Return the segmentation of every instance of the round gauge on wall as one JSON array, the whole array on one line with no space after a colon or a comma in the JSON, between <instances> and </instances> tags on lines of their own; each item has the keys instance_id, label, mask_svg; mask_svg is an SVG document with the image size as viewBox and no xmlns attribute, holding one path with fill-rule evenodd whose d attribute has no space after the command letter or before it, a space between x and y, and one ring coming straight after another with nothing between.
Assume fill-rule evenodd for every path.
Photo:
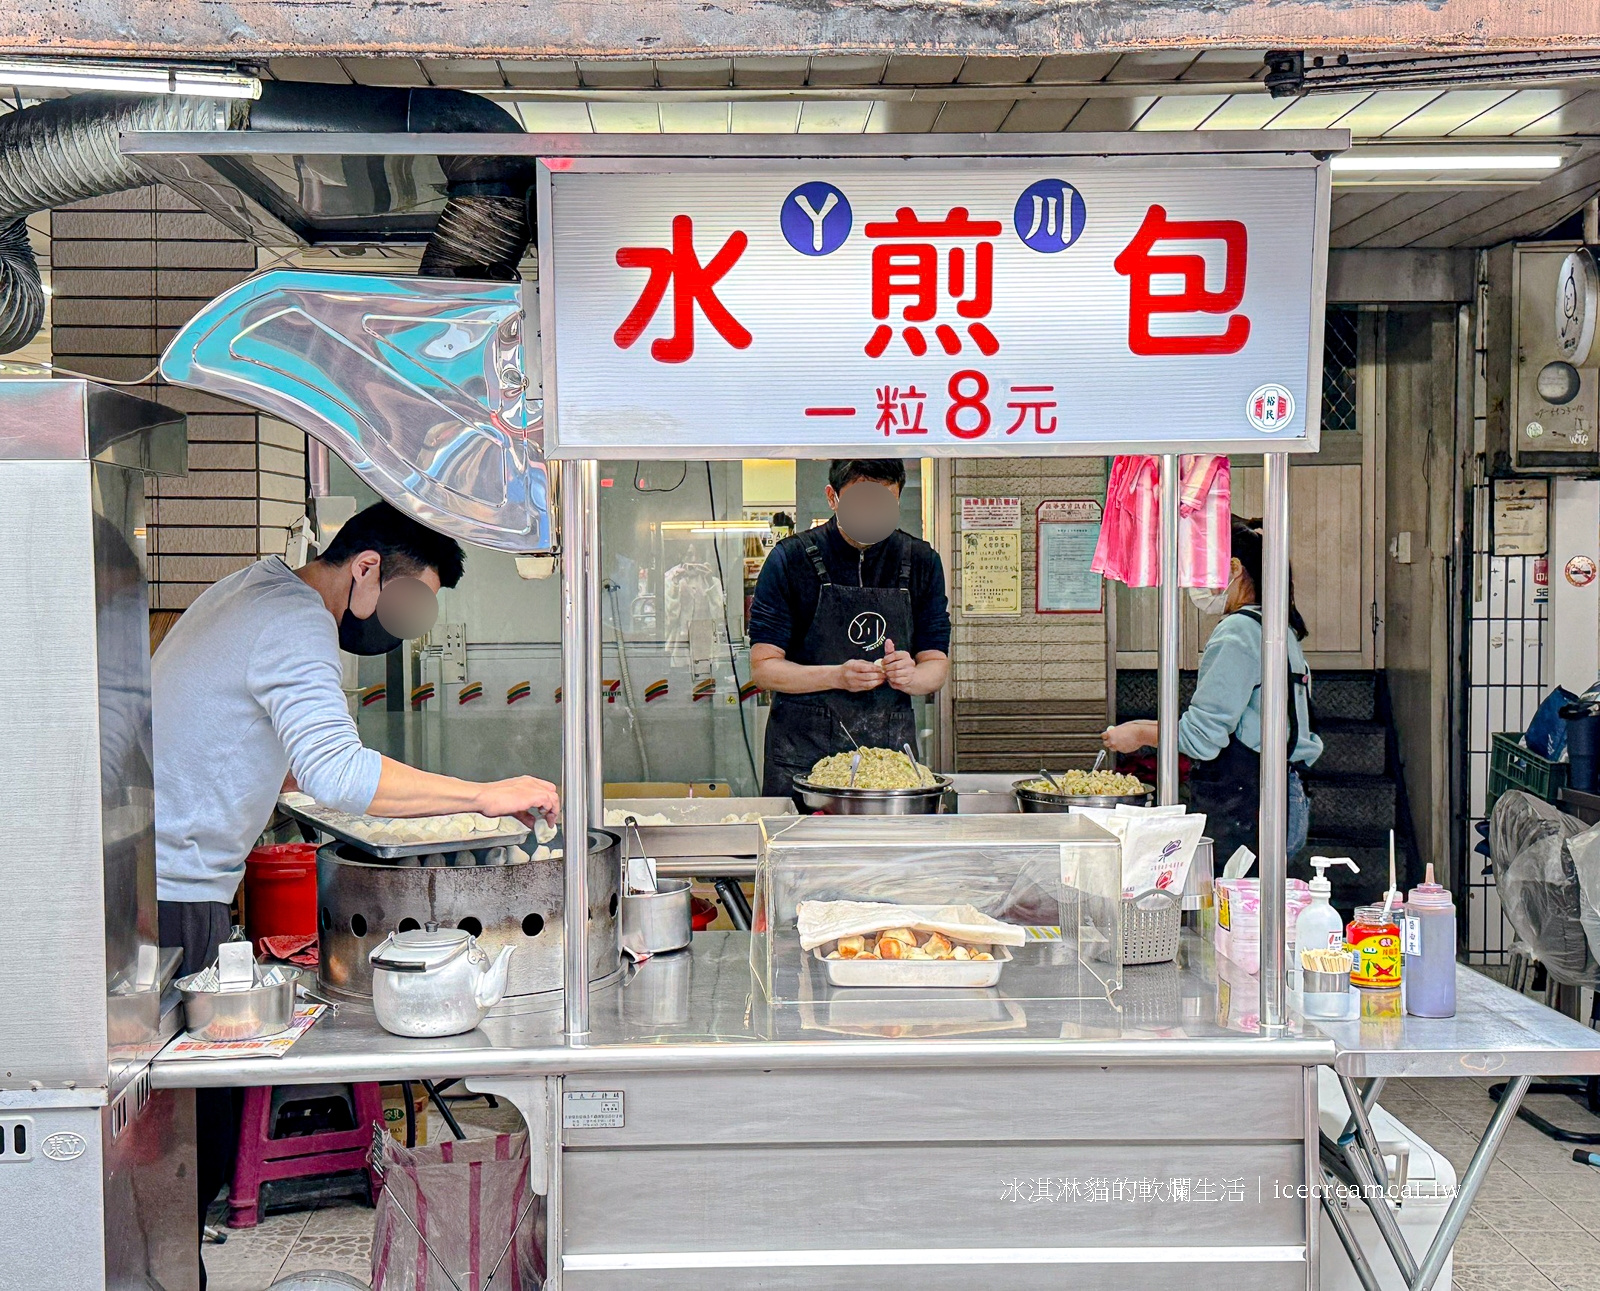
<instances>
[{"instance_id":1,"label":"round gauge on wall","mask_svg":"<svg viewBox=\"0 0 1600 1291\"><path fill-rule=\"evenodd\" d=\"M1555 304L1555 331L1558 350L1571 365L1582 366L1588 361L1595 337L1597 311L1600 307L1600 271L1593 255L1587 247L1581 247L1565 257L1558 275Z\"/></svg>"},{"instance_id":2,"label":"round gauge on wall","mask_svg":"<svg viewBox=\"0 0 1600 1291\"><path fill-rule=\"evenodd\" d=\"M1562 361L1547 363L1539 372L1536 379L1537 393L1542 400L1550 404L1560 406L1570 402L1579 394L1581 383L1580 373L1572 364Z\"/></svg>"}]
</instances>

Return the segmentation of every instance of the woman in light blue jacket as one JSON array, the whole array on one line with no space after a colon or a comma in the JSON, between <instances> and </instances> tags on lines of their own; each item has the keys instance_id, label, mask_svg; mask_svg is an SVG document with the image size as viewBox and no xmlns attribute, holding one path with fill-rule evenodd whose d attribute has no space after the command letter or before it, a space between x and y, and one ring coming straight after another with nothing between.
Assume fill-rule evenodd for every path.
<instances>
[{"instance_id":1,"label":"woman in light blue jacket","mask_svg":"<svg viewBox=\"0 0 1600 1291\"><path fill-rule=\"evenodd\" d=\"M1262 579L1262 538L1258 522L1233 519L1231 577L1225 593L1195 593L1197 601L1221 598L1224 616L1213 631L1202 656L1194 696L1178 722L1179 749L1191 759L1188 793L1190 809L1208 814L1207 833L1214 841L1219 866L1241 845L1260 855L1257 833L1260 788L1262 632L1259 590ZM1287 845L1291 857L1305 846L1309 823L1309 803L1300 773L1318 759L1324 746L1311 727L1309 670L1301 644L1307 628L1294 603L1291 573L1289 621L1292 633L1288 646L1289 686L1289 761ZM1158 728L1154 721L1131 721L1109 728L1102 737L1106 747L1122 754L1157 744Z\"/></svg>"}]
</instances>

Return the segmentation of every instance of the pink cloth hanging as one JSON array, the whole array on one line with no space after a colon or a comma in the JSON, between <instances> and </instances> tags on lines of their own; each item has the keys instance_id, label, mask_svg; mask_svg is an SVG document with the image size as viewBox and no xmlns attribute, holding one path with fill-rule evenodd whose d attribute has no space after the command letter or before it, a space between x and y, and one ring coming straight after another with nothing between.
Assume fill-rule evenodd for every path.
<instances>
[{"instance_id":1,"label":"pink cloth hanging","mask_svg":"<svg viewBox=\"0 0 1600 1291\"><path fill-rule=\"evenodd\" d=\"M1132 587L1157 586L1160 580L1159 458L1136 454L1114 458L1097 547L1091 568L1105 577ZM1231 472L1227 457L1201 454L1181 456L1179 466L1179 578L1180 586L1222 588L1227 586L1231 559Z\"/></svg>"}]
</instances>

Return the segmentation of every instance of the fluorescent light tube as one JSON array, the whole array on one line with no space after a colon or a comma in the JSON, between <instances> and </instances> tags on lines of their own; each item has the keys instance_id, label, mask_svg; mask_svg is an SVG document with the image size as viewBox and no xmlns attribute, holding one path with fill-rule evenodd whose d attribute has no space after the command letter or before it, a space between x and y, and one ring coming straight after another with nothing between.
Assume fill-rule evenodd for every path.
<instances>
[{"instance_id":1,"label":"fluorescent light tube","mask_svg":"<svg viewBox=\"0 0 1600 1291\"><path fill-rule=\"evenodd\" d=\"M0 83L28 87L115 91L128 93L177 94L219 98L256 99L261 96L260 79L242 74L202 68L170 67L130 64L124 65L90 62L0 60Z\"/></svg>"},{"instance_id":2,"label":"fluorescent light tube","mask_svg":"<svg viewBox=\"0 0 1600 1291\"><path fill-rule=\"evenodd\" d=\"M1331 162L1332 170L1350 172L1419 172L1472 171L1495 172L1513 170L1545 171L1558 169L1564 162L1563 154L1466 152L1448 153L1397 153L1382 152L1346 154L1334 157Z\"/></svg>"}]
</instances>

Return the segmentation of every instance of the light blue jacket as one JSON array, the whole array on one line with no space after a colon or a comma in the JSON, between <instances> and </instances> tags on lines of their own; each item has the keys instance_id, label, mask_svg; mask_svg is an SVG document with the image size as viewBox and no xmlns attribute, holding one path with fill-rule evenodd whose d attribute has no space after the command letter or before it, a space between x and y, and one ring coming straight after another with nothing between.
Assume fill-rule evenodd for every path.
<instances>
[{"instance_id":1,"label":"light blue jacket","mask_svg":"<svg viewBox=\"0 0 1600 1291\"><path fill-rule=\"evenodd\" d=\"M1260 686L1263 631L1259 622L1249 613L1233 613L1225 616L1213 631L1202 656L1194 696L1179 720L1179 745L1182 752L1195 760L1209 761L1219 756L1233 734L1252 751L1260 752L1261 738ZM1293 687L1300 737L1290 761L1311 765L1324 749L1321 739L1310 730L1309 687ZM1291 671L1309 677L1309 670L1302 647L1291 631L1287 648Z\"/></svg>"}]
</instances>

